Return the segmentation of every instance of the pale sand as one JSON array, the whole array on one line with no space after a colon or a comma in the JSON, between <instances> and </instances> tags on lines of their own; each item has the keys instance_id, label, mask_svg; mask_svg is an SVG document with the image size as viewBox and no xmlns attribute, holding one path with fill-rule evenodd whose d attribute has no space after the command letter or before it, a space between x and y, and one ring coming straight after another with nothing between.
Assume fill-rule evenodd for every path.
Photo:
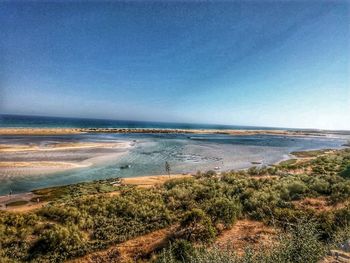
<instances>
[{"instance_id":1,"label":"pale sand","mask_svg":"<svg viewBox=\"0 0 350 263\"><path fill-rule=\"evenodd\" d=\"M75 142L73 143L62 143L48 144L44 146L35 145L19 144L0 144L0 153L4 152L8 152L39 151L47 151L70 150L87 149L102 148L127 148L131 147L131 143L127 142L106 143L84 142Z\"/></svg>"},{"instance_id":2,"label":"pale sand","mask_svg":"<svg viewBox=\"0 0 350 263\"><path fill-rule=\"evenodd\" d=\"M188 178L192 176L191 174L171 174L170 176L168 175L154 175L138 177L122 178L121 180L121 184L124 185L132 185L144 188L152 187L156 185L162 184L169 180L173 179Z\"/></svg>"},{"instance_id":3,"label":"pale sand","mask_svg":"<svg viewBox=\"0 0 350 263\"><path fill-rule=\"evenodd\" d=\"M91 167L89 166L96 165L106 163L113 161L128 152L118 152L116 153L112 153L95 156L91 158L79 162L49 161L0 161L0 172L2 172L1 177L4 178L6 177L9 178L20 176L42 175L46 175L50 173L62 172L65 171L80 168Z\"/></svg>"},{"instance_id":4,"label":"pale sand","mask_svg":"<svg viewBox=\"0 0 350 263\"><path fill-rule=\"evenodd\" d=\"M35 161L27 162L29 161L20 162L14 161L12 162L0 162L0 168L50 168L65 168L63 169L72 168L85 167L88 166L80 163L63 162L45 161Z\"/></svg>"},{"instance_id":5,"label":"pale sand","mask_svg":"<svg viewBox=\"0 0 350 263\"><path fill-rule=\"evenodd\" d=\"M272 130L247 130L225 129L221 130L209 129L164 129L142 128L131 128L133 129L125 128L0 128L0 135L56 135L69 134L92 133L165 133L180 134L184 133L193 134L217 134L240 135L271 135L294 136L304 136L308 135L315 136L323 136L322 132L314 131L293 131L280 129Z\"/></svg>"},{"instance_id":6,"label":"pale sand","mask_svg":"<svg viewBox=\"0 0 350 263\"><path fill-rule=\"evenodd\" d=\"M7 161L0 161L0 172L2 172L1 177L12 177L24 175L37 175L57 172L86 167L97 164L104 163L114 160L127 152L126 150L121 152L115 152L99 154L98 153L91 157L79 162L69 161L46 161L42 160L30 161L17 161L16 159ZM75 150L90 149L127 149L133 147L131 142L98 143L94 142L71 142L69 143L60 143L50 144L42 146L38 145L14 144L0 144L0 154L6 154L27 153L46 152Z\"/></svg>"},{"instance_id":7,"label":"pale sand","mask_svg":"<svg viewBox=\"0 0 350 263\"><path fill-rule=\"evenodd\" d=\"M0 176L2 179L7 178L13 178L23 176L46 176L46 175L58 172L62 172L74 169L89 167L93 163L88 163L86 159L86 161L73 163L75 162L42 161L24 162L0 162Z\"/></svg>"},{"instance_id":8,"label":"pale sand","mask_svg":"<svg viewBox=\"0 0 350 263\"><path fill-rule=\"evenodd\" d=\"M72 134L76 134L83 133L80 129L72 128L0 128L0 135L55 135Z\"/></svg>"}]
</instances>

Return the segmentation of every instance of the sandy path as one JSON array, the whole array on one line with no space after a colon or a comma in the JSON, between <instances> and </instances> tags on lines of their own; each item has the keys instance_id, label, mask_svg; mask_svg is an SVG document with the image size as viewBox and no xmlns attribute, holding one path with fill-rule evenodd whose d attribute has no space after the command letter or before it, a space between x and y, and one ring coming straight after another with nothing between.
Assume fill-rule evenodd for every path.
<instances>
[{"instance_id":1,"label":"sandy path","mask_svg":"<svg viewBox=\"0 0 350 263\"><path fill-rule=\"evenodd\" d=\"M156 249L163 246L167 239L167 236L171 233L173 229L171 228L167 228L151 232L151 233L134 238L122 243L112 246L105 250L92 253L80 258L68 261L66 262L75 263L84 263L107 262L118 262L122 263L131 262L136 262L137 258L141 256L145 256L149 254Z\"/></svg>"},{"instance_id":2,"label":"sandy path","mask_svg":"<svg viewBox=\"0 0 350 263\"><path fill-rule=\"evenodd\" d=\"M245 220L238 220L231 229L223 231L219 236L215 242L216 246L223 249L231 248L239 254L245 253L244 251L248 246L252 247L256 249L260 246L265 247L269 247L273 245L276 240L277 231L274 228L267 226L262 222L244 219Z\"/></svg>"},{"instance_id":3,"label":"sandy path","mask_svg":"<svg viewBox=\"0 0 350 263\"><path fill-rule=\"evenodd\" d=\"M121 184L124 185L133 185L144 188L148 188L152 187L156 185L162 184L169 180L173 179L186 178L191 177L191 174L171 174L170 176L168 175L154 175L138 177L122 178L121 180Z\"/></svg>"}]
</instances>

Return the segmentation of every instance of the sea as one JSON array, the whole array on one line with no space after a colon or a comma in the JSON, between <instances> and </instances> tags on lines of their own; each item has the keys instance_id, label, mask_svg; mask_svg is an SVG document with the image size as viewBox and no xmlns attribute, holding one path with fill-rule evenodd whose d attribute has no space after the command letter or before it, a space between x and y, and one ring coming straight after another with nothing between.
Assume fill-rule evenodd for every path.
<instances>
[{"instance_id":1,"label":"sea","mask_svg":"<svg viewBox=\"0 0 350 263\"><path fill-rule=\"evenodd\" d=\"M88 118L77 118L57 117L37 116L15 115L10 115L0 114L0 127L17 127L52 128L138 128L181 129L230 129L251 130L260 129L269 130L278 129L274 127L266 127L246 126L232 125L210 124L199 124L179 123L157 122L127 120L90 119Z\"/></svg>"},{"instance_id":2,"label":"sea","mask_svg":"<svg viewBox=\"0 0 350 263\"><path fill-rule=\"evenodd\" d=\"M129 143L131 147L124 149L115 148L78 149L47 151L0 152L0 162L31 162L35 161L46 162L56 162L90 163L90 166L61 171L50 172L43 170L10 168L0 169L0 196L10 192L17 193L27 192L35 189L117 177L121 178L165 174L165 162L170 163L171 174L188 173L199 171L215 170L219 172L235 169L244 169L255 165L268 166L280 161L292 158L291 152L295 151L312 150L329 148L334 149L343 148L348 139L339 135L326 134L322 136L291 136L269 135L237 135L215 134L140 134L131 133L123 134L101 133L89 133L85 134L54 135L46 136L0 136L0 146L5 144L34 145L41 147L58 143L92 142L97 143L109 143L114 142ZM0 127L20 127L53 128L57 127L76 128L161 128L194 129L274 129L277 128L225 125L169 123L114 120L84 119L47 117L8 115L0 115Z\"/></svg>"}]
</instances>

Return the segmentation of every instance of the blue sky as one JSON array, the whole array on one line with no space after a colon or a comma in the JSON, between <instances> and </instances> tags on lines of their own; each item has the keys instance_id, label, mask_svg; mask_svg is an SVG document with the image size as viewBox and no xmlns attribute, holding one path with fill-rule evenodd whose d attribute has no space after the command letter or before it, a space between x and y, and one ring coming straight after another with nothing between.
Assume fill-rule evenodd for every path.
<instances>
[{"instance_id":1,"label":"blue sky","mask_svg":"<svg viewBox=\"0 0 350 263\"><path fill-rule=\"evenodd\" d=\"M0 2L0 113L140 120L178 122L337 129L350 129L350 1L268 1L194 2L76 2L72 1L38 2Z\"/></svg>"}]
</instances>

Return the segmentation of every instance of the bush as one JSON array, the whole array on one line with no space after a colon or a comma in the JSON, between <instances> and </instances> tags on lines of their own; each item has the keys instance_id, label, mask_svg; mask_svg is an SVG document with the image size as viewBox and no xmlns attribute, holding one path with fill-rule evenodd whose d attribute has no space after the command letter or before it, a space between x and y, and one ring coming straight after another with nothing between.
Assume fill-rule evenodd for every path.
<instances>
[{"instance_id":1,"label":"bush","mask_svg":"<svg viewBox=\"0 0 350 263\"><path fill-rule=\"evenodd\" d=\"M188 259L177 261L177 260L172 250L168 249L164 250L158 262L169 263L179 262L200 263L215 263L219 262L228 263L316 263L325 256L325 247L318 239L318 235L316 231L316 225L310 222L305 222L299 220L299 222L287 232L280 234L280 243L267 250L262 248L254 251L247 248L244 253L239 256L233 252L235 251L216 248L199 247L192 252L192 256ZM169 255L166 257L163 255Z\"/></svg>"},{"instance_id":2,"label":"bush","mask_svg":"<svg viewBox=\"0 0 350 263\"><path fill-rule=\"evenodd\" d=\"M59 225L52 225L52 228L44 230L40 237L33 245L30 250L31 257L38 257L41 255L54 254L55 261L61 261L70 257L81 255L85 254L86 248L86 241L83 236L81 232L76 228L72 226L68 227L64 227Z\"/></svg>"},{"instance_id":3,"label":"bush","mask_svg":"<svg viewBox=\"0 0 350 263\"><path fill-rule=\"evenodd\" d=\"M349 179L350 179L350 164L342 171L341 171L339 175L344 178Z\"/></svg>"},{"instance_id":4,"label":"bush","mask_svg":"<svg viewBox=\"0 0 350 263\"><path fill-rule=\"evenodd\" d=\"M347 182L343 182L335 184L331 187L331 193L330 198L333 203L337 203L340 202L347 200L350 196L350 181L345 181Z\"/></svg>"},{"instance_id":5,"label":"bush","mask_svg":"<svg viewBox=\"0 0 350 263\"><path fill-rule=\"evenodd\" d=\"M311 222L306 222L299 220L290 230L290 234L286 234L282 236L281 243L275 250L271 253L270 258L274 260L274 262L307 263L316 263L324 257L326 251L325 247L319 239L319 235L316 230L316 224Z\"/></svg>"},{"instance_id":6,"label":"bush","mask_svg":"<svg viewBox=\"0 0 350 263\"><path fill-rule=\"evenodd\" d=\"M222 198L217 198L213 200L209 203L208 214L211 218L213 223L216 224L222 224L227 228L231 227L232 225L240 215L242 211L242 207L240 203L238 201L227 199L229 198L220 197Z\"/></svg>"},{"instance_id":7,"label":"bush","mask_svg":"<svg viewBox=\"0 0 350 263\"><path fill-rule=\"evenodd\" d=\"M190 259L193 255L195 250L192 244L186 240L180 239L179 239L170 245L170 249L175 259L180 261L183 262L189 261Z\"/></svg>"},{"instance_id":8,"label":"bush","mask_svg":"<svg viewBox=\"0 0 350 263\"><path fill-rule=\"evenodd\" d=\"M301 182L295 181L297 182L292 182L291 184L287 186L288 193L291 200L296 200L301 198L302 196L307 190L308 189L306 185L302 182Z\"/></svg>"},{"instance_id":9,"label":"bush","mask_svg":"<svg viewBox=\"0 0 350 263\"><path fill-rule=\"evenodd\" d=\"M310 189L318 193L319 194L329 194L330 192L330 184L326 181L322 179L317 179L313 181L310 186Z\"/></svg>"},{"instance_id":10,"label":"bush","mask_svg":"<svg viewBox=\"0 0 350 263\"><path fill-rule=\"evenodd\" d=\"M180 233L180 237L181 237L189 241L210 242L214 239L216 235L216 231L212 224L210 218L205 214L203 210L199 209L194 209L187 213L184 217L180 224L181 228Z\"/></svg>"}]
</instances>

